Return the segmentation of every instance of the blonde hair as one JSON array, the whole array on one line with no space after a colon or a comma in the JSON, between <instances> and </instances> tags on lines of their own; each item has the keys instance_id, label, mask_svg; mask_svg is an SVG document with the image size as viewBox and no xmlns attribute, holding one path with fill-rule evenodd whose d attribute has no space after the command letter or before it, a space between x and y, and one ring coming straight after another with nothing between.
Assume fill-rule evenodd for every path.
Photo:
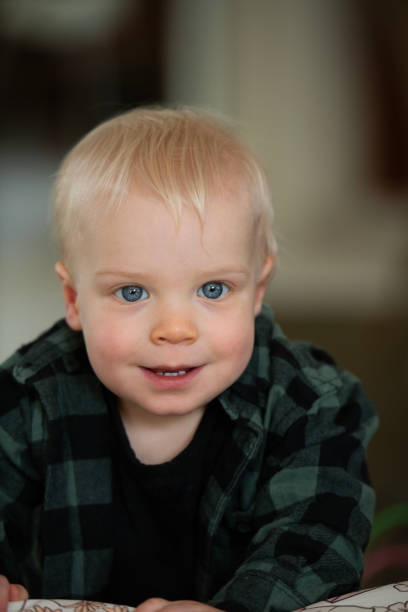
<instances>
[{"instance_id":1,"label":"blonde hair","mask_svg":"<svg viewBox=\"0 0 408 612\"><path fill-rule=\"evenodd\" d=\"M239 185L248 190L258 234L259 252L262 261L268 253L275 253L277 249L272 227L273 213L269 190L264 171L250 148L242 143L226 123L202 111L190 109L163 109L137 108L100 124L83 138L66 156L60 167L53 190L54 226L57 243L65 260L69 262L86 228L91 227L101 215L117 206L129 195L137 181L154 191L179 219L184 204L191 204L203 221L207 197L225 185L227 173L233 169L239 177Z\"/></svg>"}]
</instances>

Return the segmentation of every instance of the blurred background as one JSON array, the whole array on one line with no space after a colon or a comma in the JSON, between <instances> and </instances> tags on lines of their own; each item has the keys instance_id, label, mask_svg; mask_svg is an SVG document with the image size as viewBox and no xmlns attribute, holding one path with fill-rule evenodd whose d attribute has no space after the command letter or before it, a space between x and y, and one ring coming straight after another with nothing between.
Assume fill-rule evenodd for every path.
<instances>
[{"instance_id":1,"label":"blurred background","mask_svg":"<svg viewBox=\"0 0 408 612\"><path fill-rule=\"evenodd\" d=\"M60 158L73 143L98 122L135 105L157 103L194 104L230 116L258 153L270 178L276 211L276 231L280 247L279 269L267 296L287 334L315 342L332 353L339 363L359 376L378 407L382 425L369 450L371 474L377 490L379 508L408 498L405 455L408 424L408 4L404 0L181 0L0 0L1 131L0 150L0 359L36 335L65 313L53 265L58 257L49 232L49 192Z\"/></svg>"}]
</instances>

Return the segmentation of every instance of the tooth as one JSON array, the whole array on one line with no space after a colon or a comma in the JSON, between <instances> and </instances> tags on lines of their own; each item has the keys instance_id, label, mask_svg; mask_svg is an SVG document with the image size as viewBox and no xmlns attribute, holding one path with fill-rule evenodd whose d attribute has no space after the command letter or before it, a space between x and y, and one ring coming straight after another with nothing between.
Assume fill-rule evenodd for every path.
<instances>
[{"instance_id":1,"label":"tooth","mask_svg":"<svg viewBox=\"0 0 408 612\"><path fill-rule=\"evenodd\" d=\"M160 376L174 377L176 376L183 375L187 374L185 370L181 370L176 372L171 372L157 371L156 374Z\"/></svg>"}]
</instances>

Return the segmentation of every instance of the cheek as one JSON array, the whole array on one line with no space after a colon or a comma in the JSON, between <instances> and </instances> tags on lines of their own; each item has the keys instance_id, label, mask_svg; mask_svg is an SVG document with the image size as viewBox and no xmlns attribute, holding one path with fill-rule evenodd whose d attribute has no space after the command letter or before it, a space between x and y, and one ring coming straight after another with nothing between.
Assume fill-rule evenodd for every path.
<instances>
[{"instance_id":1,"label":"cheek","mask_svg":"<svg viewBox=\"0 0 408 612\"><path fill-rule=\"evenodd\" d=\"M114 393L118 395L125 381L124 376L127 368L125 367L131 360L131 341L128 334L124 333L119 326L111 325L105 321L103 325L99 330L95 325L88 329L84 328L84 333L88 357L94 372L101 382Z\"/></svg>"},{"instance_id":2,"label":"cheek","mask_svg":"<svg viewBox=\"0 0 408 612\"><path fill-rule=\"evenodd\" d=\"M224 357L232 359L236 362L241 362L248 361L253 349L254 333L254 322L253 317L245 317L239 316L237 317L229 317L227 322L224 320L216 325L214 327L212 335L214 350L220 357Z\"/></svg>"},{"instance_id":3,"label":"cheek","mask_svg":"<svg viewBox=\"0 0 408 612\"><path fill-rule=\"evenodd\" d=\"M109 365L114 367L115 361L119 360L128 353L131 342L129 338L129 334L123 329L112 321L106 320L101 321L97 319L90 325L84 325L83 330L88 353L91 362L94 367L98 365L103 367Z\"/></svg>"}]
</instances>

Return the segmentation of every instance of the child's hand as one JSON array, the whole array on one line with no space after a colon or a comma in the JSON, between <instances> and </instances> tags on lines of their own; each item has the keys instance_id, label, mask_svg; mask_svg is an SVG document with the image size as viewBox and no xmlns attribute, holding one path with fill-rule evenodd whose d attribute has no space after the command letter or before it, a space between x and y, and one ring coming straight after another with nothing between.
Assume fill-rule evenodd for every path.
<instances>
[{"instance_id":1,"label":"child's hand","mask_svg":"<svg viewBox=\"0 0 408 612\"><path fill-rule=\"evenodd\" d=\"M0 575L0 612L6 612L9 601L17 601L21 600L28 599L28 593L26 589L21 585L15 584L10 584L8 580L5 576Z\"/></svg>"},{"instance_id":2,"label":"child's hand","mask_svg":"<svg viewBox=\"0 0 408 612\"><path fill-rule=\"evenodd\" d=\"M159 598L152 598L144 602L135 609L135 612L215 612L223 612L218 609L198 602L190 601L176 601L172 602Z\"/></svg>"}]
</instances>

